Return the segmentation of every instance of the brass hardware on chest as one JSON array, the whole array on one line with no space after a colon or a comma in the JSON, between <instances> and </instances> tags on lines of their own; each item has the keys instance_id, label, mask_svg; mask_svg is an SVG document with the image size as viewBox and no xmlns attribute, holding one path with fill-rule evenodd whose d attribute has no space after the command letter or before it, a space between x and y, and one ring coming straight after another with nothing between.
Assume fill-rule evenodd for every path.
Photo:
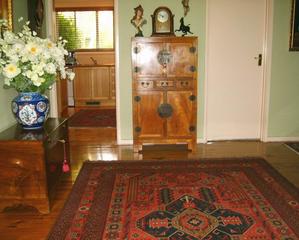
<instances>
[{"instance_id":1,"label":"brass hardware on chest","mask_svg":"<svg viewBox=\"0 0 299 240\"><path fill-rule=\"evenodd\" d=\"M160 51L159 52L157 56L157 59L160 64L164 67L165 66L170 62L172 58L172 54L166 50L165 49Z\"/></svg>"},{"instance_id":2,"label":"brass hardware on chest","mask_svg":"<svg viewBox=\"0 0 299 240\"><path fill-rule=\"evenodd\" d=\"M194 47L190 47L189 49L190 53L195 53L196 51L196 47L192 46Z\"/></svg>"},{"instance_id":3,"label":"brass hardware on chest","mask_svg":"<svg viewBox=\"0 0 299 240\"><path fill-rule=\"evenodd\" d=\"M196 96L195 95L191 95L190 97L189 95L189 100L191 101L195 101L196 100Z\"/></svg>"},{"instance_id":4,"label":"brass hardware on chest","mask_svg":"<svg viewBox=\"0 0 299 240\"><path fill-rule=\"evenodd\" d=\"M137 127L139 126L135 127L135 130L137 133L141 132L141 127Z\"/></svg>"},{"instance_id":5,"label":"brass hardware on chest","mask_svg":"<svg viewBox=\"0 0 299 240\"><path fill-rule=\"evenodd\" d=\"M196 126L190 126L189 129L190 132L194 132L196 128L194 127Z\"/></svg>"},{"instance_id":6,"label":"brass hardware on chest","mask_svg":"<svg viewBox=\"0 0 299 240\"><path fill-rule=\"evenodd\" d=\"M133 51L134 51L135 54L138 54L140 52L140 48L138 47L134 47Z\"/></svg>"},{"instance_id":7,"label":"brass hardware on chest","mask_svg":"<svg viewBox=\"0 0 299 240\"><path fill-rule=\"evenodd\" d=\"M174 86L174 82L172 81L158 81L157 83L157 87L173 87Z\"/></svg>"},{"instance_id":8,"label":"brass hardware on chest","mask_svg":"<svg viewBox=\"0 0 299 240\"><path fill-rule=\"evenodd\" d=\"M189 81L180 81L181 88L182 87L188 87L189 85Z\"/></svg>"},{"instance_id":9,"label":"brass hardware on chest","mask_svg":"<svg viewBox=\"0 0 299 240\"><path fill-rule=\"evenodd\" d=\"M134 67L134 72L137 73L141 70L140 69L139 67Z\"/></svg>"},{"instance_id":10,"label":"brass hardware on chest","mask_svg":"<svg viewBox=\"0 0 299 240\"><path fill-rule=\"evenodd\" d=\"M136 102L140 102L141 101L141 97L139 96L135 96L134 99Z\"/></svg>"},{"instance_id":11,"label":"brass hardware on chest","mask_svg":"<svg viewBox=\"0 0 299 240\"><path fill-rule=\"evenodd\" d=\"M171 116L172 116L173 110L172 106L170 104L164 103L165 104L161 104L158 108L157 110L160 117L163 118L167 118Z\"/></svg>"},{"instance_id":12,"label":"brass hardware on chest","mask_svg":"<svg viewBox=\"0 0 299 240\"><path fill-rule=\"evenodd\" d=\"M148 88L152 86L152 82L146 81L140 83L141 85L141 87L146 88Z\"/></svg>"},{"instance_id":13,"label":"brass hardware on chest","mask_svg":"<svg viewBox=\"0 0 299 240\"><path fill-rule=\"evenodd\" d=\"M195 72L196 71L196 67L194 66L190 66L190 70L191 72Z\"/></svg>"}]
</instances>

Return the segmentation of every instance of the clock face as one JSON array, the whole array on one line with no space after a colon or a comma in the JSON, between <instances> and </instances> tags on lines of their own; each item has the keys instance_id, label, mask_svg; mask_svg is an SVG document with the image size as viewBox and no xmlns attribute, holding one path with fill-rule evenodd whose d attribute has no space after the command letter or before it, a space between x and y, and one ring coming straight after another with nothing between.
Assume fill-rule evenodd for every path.
<instances>
[{"instance_id":1,"label":"clock face","mask_svg":"<svg viewBox=\"0 0 299 240\"><path fill-rule=\"evenodd\" d=\"M160 10L162 11L158 12L157 16L157 20L162 23L166 22L168 20L169 16L168 12L164 10Z\"/></svg>"},{"instance_id":2,"label":"clock face","mask_svg":"<svg viewBox=\"0 0 299 240\"><path fill-rule=\"evenodd\" d=\"M172 11L166 7L162 6L164 7L158 7L154 12L152 16L151 14L152 18L153 32L152 36L165 36L169 35L170 36L174 36L173 29L173 19L174 15L170 12Z\"/></svg>"}]
</instances>

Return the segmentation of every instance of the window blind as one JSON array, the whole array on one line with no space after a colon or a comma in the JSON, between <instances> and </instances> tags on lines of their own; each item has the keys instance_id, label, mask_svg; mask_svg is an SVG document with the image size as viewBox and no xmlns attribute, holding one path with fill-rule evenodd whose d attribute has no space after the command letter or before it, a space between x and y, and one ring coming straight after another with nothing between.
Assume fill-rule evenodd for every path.
<instances>
[{"instance_id":1,"label":"window blind","mask_svg":"<svg viewBox=\"0 0 299 240\"><path fill-rule=\"evenodd\" d=\"M113 11L109 10L102 10L98 11L61 11L56 13L57 27L57 34L67 40L66 48L70 51L81 49L113 49L114 44L113 31Z\"/></svg>"}]
</instances>

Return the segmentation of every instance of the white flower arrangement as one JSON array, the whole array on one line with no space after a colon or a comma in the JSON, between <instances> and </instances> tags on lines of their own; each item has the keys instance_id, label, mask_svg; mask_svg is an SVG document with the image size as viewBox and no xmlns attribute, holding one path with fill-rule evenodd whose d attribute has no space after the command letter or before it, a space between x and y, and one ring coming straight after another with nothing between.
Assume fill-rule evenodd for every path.
<instances>
[{"instance_id":1,"label":"white flower arrangement","mask_svg":"<svg viewBox=\"0 0 299 240\"><path fill-rule=\"evenodd\" d=\"M55 43L48 39L42 39L36 36L36 32L30 30L29 26L29 21L23 27L21 32L15 33L7 30L1 31L0 44L0 73L3 77L4 81L4 88L14 88L19 92L36 92L43 93L53 85L57 79L57 75L59 72L62 79L68 78L69 80L73 80L74 76L73 72L65 67L65 61L64 57L68 54L64 47L66 41L61 38ZM6 22L2 20L0 23L1 30L5 29Z\"/></svg>"}]
</instances>

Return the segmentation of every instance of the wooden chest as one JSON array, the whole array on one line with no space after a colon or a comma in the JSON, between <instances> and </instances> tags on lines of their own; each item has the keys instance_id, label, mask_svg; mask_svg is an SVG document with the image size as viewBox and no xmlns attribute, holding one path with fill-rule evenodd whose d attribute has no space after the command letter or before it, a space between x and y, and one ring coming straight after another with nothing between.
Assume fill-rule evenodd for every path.
<instances>
[{"instance_id":1,"label":"wooden chest","mask_svg":"<svg viewBox=\"0 0 299 240\"><path fill-rule=\"evenodd\" d=\"M134 148L135 152L142 150L142 144L148 143L159 144L170 144L187 143L190 150L194 150L196 145L196 128L197 106L197 39L196 37L152 37L148 38L132 38L132 60L133 90L133 130Z\"/></svg>"},{"instance_id":2,"label":"wooden chest","mask_svg":"<svg viewBox=\"0 0 299 240\"><path fill-rule=\"evenodd\" d=\"M42 213L48 213L50 209L50 202L54 195L55 189L63 172L62 167L64 157L69 160L69 154L67 128L67 120L49 118L46 122L43 129L39 130L24 130L17 124L6 130L0 133L0 211L6 207L10 207L20 205L26 205L35 207Z\"/></svg>"}]
</instances>

